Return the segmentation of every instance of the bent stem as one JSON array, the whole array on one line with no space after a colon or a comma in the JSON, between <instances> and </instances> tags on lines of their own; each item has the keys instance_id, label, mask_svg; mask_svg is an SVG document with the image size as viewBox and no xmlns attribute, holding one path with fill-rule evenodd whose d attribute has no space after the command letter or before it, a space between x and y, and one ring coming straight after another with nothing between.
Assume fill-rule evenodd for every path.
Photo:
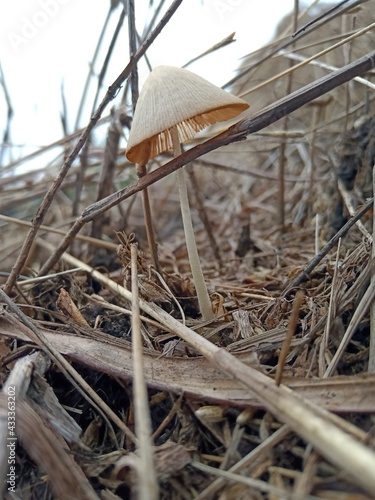
<instances>
[{"instance_id":1,"label":"bent stem","mask_svg":"<svg viewBox=\"0 0 375 500\"><path fill-rule=\"evenodd\" d=\"M196 290L199 305L203 320L206 321L214 318L214 314L212 310L212 306L205 283L197 249L195 239L191 216L184 170L185 166L177 170L177 177L179 190L181 210L187 248L190 265ZM173 146L174 157L181 155L181 149L177 127L174 126L170 129Z\"/></svg>"}]
</instances>

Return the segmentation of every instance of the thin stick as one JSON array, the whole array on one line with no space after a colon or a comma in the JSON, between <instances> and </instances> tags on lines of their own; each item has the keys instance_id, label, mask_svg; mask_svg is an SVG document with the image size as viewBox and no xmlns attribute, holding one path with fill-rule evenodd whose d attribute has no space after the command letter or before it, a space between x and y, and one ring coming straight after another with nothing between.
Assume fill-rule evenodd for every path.
<instances>
[{"instance_id":1,"label":"thin stick","mask_svg":"<svg viewBox=\"0 0 375 500\"><path fill-rule=\"evenodd\" d=\"M352 35L351 35L325 49L295 65L283 71L254 87L244 92L237 97L243 97L252 93L270 83L272 83L289 74L317 59L349 42L354 39L359 37L372 30L375 26L375 22L363 28Z\"/></svg>"},{"instance_id":2,"label":"thin stick","mask_svg":"<svg viewBox=\"0 0 375 500\"><path fill-rule=\"evenodd\" d=\"M281 72L260 84L255 86L248 90L240 94L239 97L243 97L271 83L272 83L294 71L306 65L320 57L343 45L373 29L375 26L375 21L369 25L358 31L352 35L331 46L312 56L303 60L303 61Z\"/></svg>"},{"instance_id":3,"label":"thin stick","mask_svg":"<svg viewBox=\"0 0 375 500\"><path fill-rule=\"evenodd\" d=\"M3 166L3 159L8 143L10 143L11 123L14 113L5 79L1 64L0 65L0 85L2 86L5 100L7 107L7 119L5 128L3 134L2 143L0 151L0 165Z\"/></svg>"},{"instance_id":4,"label":"thin stick","mask_svg":"<svg viewBox=\"0 0 375 500\"><path fill-rule=\"evenodd\" d=\"M287 425L284 425L268 437L249 453L246 455L229 469L227 472L238 473L245 467L249 468L256 460L258 460L268 452L274 448L292 432ZM215 480L197 496L196 495L195 500L206 500L210 498L225 485L225 479L221 477Z\"/></svg>"},{"instance_id":5,"label":"thin stick","mask_svg":"<svg viewBox=\"0 0 375 500\"><path fill-rule=\"evenodd\" d=\"M294 38L285 36L286 31L280 35L278 39L272 42L264 47L253 52L253 54L265 49L268 49L267 53L261 57L243 71L239 73L221 87L224 88L232 87L235 82L240 79L252 70L258 67L266 61L278 54L279 51L285 49L293 43L298 41L305 36L320 28L338 16L335 12L332 16L326 17L318 24L313 25L311 29L300 33L299 35ZM341 15L368 0L357 0L340 11L339 15ZM314 0L310 6L306 8L301 17L305 16L313 6L319 2L319 0ZM278 45L281 41L282 45Z\"/></svg>"},{"instance_id":6,"label":"thin stick","mask_svg":"<svg viewBox=\"0 0 375 500\"><path fill-rule=\"evenodd\" d=\"M339 263L341 244L341 239L339 239L336 255L336 258L333 277L331 287L329 303L327 317L323 333L320 344L319 351L319 376L322 377L325 371L327 363L326 360L326 355L328 354L329 336L330 338L331 328L332 324L336 315L335 301L339 287L338 277L339 269Z\"/></svg>"},{"instance_id":7,"label":"thin stick","mask_svg":"<svg viewBox=\"0 0 375 500\"><path fill-rule=\"evenodd\" d=\"M375 280L372 280L371 284L367 289L356 309L338 348L328 367L323 376L325 378L331 376L334 372L348 344L360 322L368 310L370 306L373 302L375 297Z\"/></svg>"},{"instance_id":8,"label":"thin stick","mask_svg":"<svg viewBox=\"0 0 375 500\"><path fill-rule=\"evenodd\" d=\"M139 477L139 500L157 500L159 497L159 489L155 471L153 451L151 437L152 432L151 421L146 382L144 377L143 368L143 357L140 313L139 306L138 281L137 256L137 246L131 243L131 265L132 287L132 349L134 365L134 406L136 435L138 439L138 452L140 460L138 471Z\"/></svg>"},{"instance_id":9,"label":"thin stick","mask_svg":"<svg viewBox=\"0 0 375 500\"><path fill-rule=\"evenodd\" d=\"M99 181L97 191L97 201L103 198L112 192L113 192L114 179L121 136L115 116L113 116L112 120L108 127L103 162L101 168ZM108 224L105 216L103 214L93 221L91 231L91 236L95 238L100 238L104 227Z\"/></svg>"},{"instance_id":10,"label":"thin stick","mask_svg":"<svg viewBox=\"0 0 375 500\"><path fill-rule=\"evenodd\" d=\"M222 40L211 47L202 53L195 57L190 60L181 67L185 68L190 65L200 59L236 41L234 37L235 36L235 32L233 32Z\"/></svg>"},{"instance_id":11,"label":"thin stick","mask_svg":"<svg viewBox=\"0 0 375 500\"><path fill-rule=\"evenodd\" d=\"M111 6L109 6L109 9L96 45L92 59L89 64L89 69L84 86L80 102L78 109L75 123L74 128L75 132L78 129L84 106L88 93L89 85L91 77L94 75L94 69L96 62L97 58L99 54L102 43L110 18L112 11Z\"/></svg>"},{"instance_id":12,"label":"thin stick","mask_svg":"<svg viewBox=\"0 0 375 500\"><path fill-rule=\"evenodd\" d=\"M280 51L279 54L285 58L289 58L296 61L302 62L307 60L307 57L300 55L299 53ZM309 62L309 65L316 66L320 68L325 69L328 71L335 71L339 68L321 61L314 60ZM375 84L372 82L362 77L354 77L353 80L375 91Z\"/></svg>"},{"instance_id":13,"label":"thin stick","mask_svg":"<svg viewBox=\"0 0 375 500\"><path fill-rule=\"evenodd\" d=\"M326 11L321 14L308 23L298 30L298 31L294 32L292 36L295 37L302 32L306 31L307 28L311 27L311 26L341 7L350 0L342 0L342 1L330 8Z\"/></svg>"},{"instance_id":14,"label":"thin stick","mask_svg":"<svg viewBox=\"0 0 375 500\"><path fill-rule=\"evenodd\" d=\"M285 363L289 350L291 342L297 326L298 318L299 313L304 299L304 294L300 289L296 295L293 306L292 312L290 316L288 327L284 341L281 350L276 371L275 380L275 384L280 385L281 383L282 375Z\"/></svg>"},{"instance_id":15,"label":"thin stick","mask_svg":"<svg viewBox=\"0 0 375 500\"><path fill-rule=\"evenodd\" d=\"M312 271L338 242L342 238L347 234L351 227L355 225L358 220L368 212L372 208L374 201L373 197L358 210L356 214L351 217L348 221L331 239L322 249L319 254L314 257L309 263L299 274L287 287L284 291L282 295L285 296L294 288L298 287L302 283L308 279L309 279L309 275Z\"/></svg>"},{"instance_id":16,"label":"thin stick","mask_svg":"<svg viewBox=\"0 0 375 500\"><path fill-rule=\"evenodd\" d=\"M145 221L145 226L152 264L156 270L161 276L162 272L160 264L158 257L157 247L154 230L152 219L152 215L151 206L149 198L149 192L146 186L142 191L142 200L143 210ZM146 165L137 164L136 169L137 175L139 179L147 175Z\"/></svg>"},{"instance_id":17,"label":"thin stick","mask_svg":"<svg viewBox=\"0 0 375 500\"><path fill-rule=\"evenodd\" d=\"M100 248L105 248L111 250L115 250L118 246L117 244L112 242L99 239L88 236L78 234L76 237L78 240ZM31 227L32 223L31 222L7 216L0 214L0 220L10 223L25 227ZM48 233L57 234L64 236L68 232L57 228L44 225L40 225L40 230L48 232Z\"/></svg>"},{"instance_id":18,"label":"thin stick","mask_svg":"<svg viewBox=\"0 0 375 500\"><path fill-rule=\"evenodd\" d=\"M286 153L286 138L284 137L281 143L279 153L278 182L279 190L278 188L279 222L280 228L283 233L285 230L285 175ZM288 70L289 70L286 87L286 95L290 94L292 89L293 71L292 73L293 64L292 60L288 60ZM297 27L299 4L298 0L294 0L293 21L293 31L295 31ZM289 127L289 115L285 115L283 123L283 132L286 133ZM292 43L292 48L295 46Z\"/></svg>"},{"instance_id":19,"label":"thin stick","mask_svg":"<svg viewBox=\"0 0 375 500\"><path fill-rule=\"evenodd\" d=\"M353 196L351 196L350 192L346 189L342 181L339 178L338 183L338 189L345 207L348 212L350 216L353 216L356 210L353 204L352 200ZM367 240L369 244L372 244L373 238L371 234L367 230L363 223L359 219L356 223L359 230Z\"/></svg>"},{"instance_id":20,"label":"thin stick","mask_svg":"<svg viewBox=\"0 0 375 500\"><path fill-rule=\"evenodd\" d=\"M307 495L303 495L286 491L286 490L260 480L236 474L232 472L219 469L213 467L194 460L193 460L190 465L195 468L210 475L216 476L223 480L245 485L251 490L255 489L268 494L267 498L287 498L291 500L314 500L318 497Z\"/></svg>"},{"instance_id":21,"label":"thin stick","mask_svg":"<svg viewBox=\"0 0 375 500\"><path fill-rule=\"evenodd\" d=\"M157 253L157 248L151 213L152 214L148 190L147 186L142 192L142 199L146 233L151 257L151 261L156 270L161 274L161 269ZM128 8L128 20L129 42L129 50L131 57L136 53L137 35L135 21L135 9L134 0L128 0L127 4ZM139 95L138 70L136 64L130 76L130 82L132 98L133 115L136 108ZM136 168L137 178L141 178L147 174L147 170L146 165L139 164Z\"/></svg>"},{"instance_id":22,"label":"thin stick","mask_svg":"<svg viewBox=\"0 0 375 500\"><path fill-rule=\"evenodd\" d=\"M125 16L125 8L122 11L113 35L103 64L98 77L96 92L92 106L91 115L93 115L97 106L98 97L101 89L110 60L112 54L117 40L122 27ZM78 209L81 197L84 181L85 173L87 169L88 165L89 149L91 141L91 133L86 141L80 156L80 167L78 171L72 210L72 215L75 216L79 213Z\"/></svg>"}]
</instances>

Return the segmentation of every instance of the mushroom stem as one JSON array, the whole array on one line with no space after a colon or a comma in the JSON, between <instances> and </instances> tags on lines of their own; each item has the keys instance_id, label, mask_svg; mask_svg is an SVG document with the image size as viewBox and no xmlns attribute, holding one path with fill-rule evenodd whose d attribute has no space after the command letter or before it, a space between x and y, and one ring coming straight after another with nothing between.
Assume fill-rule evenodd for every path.
<instances>
[{"instance_id":1,"label":"mushroom stem","mask_svg":"<svg viewBox=\"0 0 375 500\"><path fill-rule=\"evenodd\" d=\"M190 210L184 168L182 166L177 172L177 177L179 190L181 210L187 248L190 265L196 290L199 305L203 320L206 321L214 318L214 314L212 310L212 306L205 283L197 249L195 239ZM170 130L172 138L174 157L181 155L181 148L177 126L173 126Z\"/></svg>"}]
</instances>

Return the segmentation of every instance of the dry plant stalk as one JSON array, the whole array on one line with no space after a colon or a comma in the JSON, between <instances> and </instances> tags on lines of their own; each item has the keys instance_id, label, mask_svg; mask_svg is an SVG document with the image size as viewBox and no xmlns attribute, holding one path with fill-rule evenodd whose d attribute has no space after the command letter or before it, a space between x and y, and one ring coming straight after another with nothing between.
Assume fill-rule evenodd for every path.
<instances>
[{"instance_id":1,"label":"dry plant stalk","mask_svg":"<svg viewBox=\"0 0 375 500\"><path fill-rule=\"evenodd\" d=\"M138 452L139 456L138 471L138 490L140 500L151 500L159 498L159 490L154 463L153 449L151 439L151 421L146 382L143 371L143 361L141 325L139 306L138 283L137 252L137 246L131 243L131 264L132 286L132 348L134 364L134 403L136 435L138 440Z\"/></svg>"},{"instance_id":2,"label":"dry plant stalk","mask_svg":"<svg viewBox=\"0 0 375 500\"><path fill-rule=\"evenodd\" d=\"M275 378L276 385L280 385L282 378L283 370L289 350L292 338L295 332L297 325L299 312L303 302L304 298L304 294L300 289L296 295L293 306L292 313L290 317L288 328L279 357Z\"/></svg>"}]
</instances>

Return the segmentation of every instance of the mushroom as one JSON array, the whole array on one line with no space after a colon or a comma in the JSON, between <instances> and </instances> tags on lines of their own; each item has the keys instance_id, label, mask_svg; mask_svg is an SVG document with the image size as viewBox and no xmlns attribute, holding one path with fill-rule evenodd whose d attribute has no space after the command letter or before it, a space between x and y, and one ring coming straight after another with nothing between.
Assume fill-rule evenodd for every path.
<instances>
[{"instance_id":1,"label":"mushroom","mask_svg":"<svg viewBox=\"0 0 375 500\"><path fill-rule=\"evenodd\" d=\"M152 71L145 82L140 94L134 115L126 152L127 158L134 163L143 164L163 152L172 149L175 157L181 154L181 143L190 139L207 126L217 122L226 121L236 116L249 107L248 103L226 92L188 70L169 66L159 66ZM177 172L182 217L189 259L201 313L204 320L209 320L214 317L212 306L205 283L196 245L190 212L184 169L182 166Z\"/></svg>"}]
</instances>

